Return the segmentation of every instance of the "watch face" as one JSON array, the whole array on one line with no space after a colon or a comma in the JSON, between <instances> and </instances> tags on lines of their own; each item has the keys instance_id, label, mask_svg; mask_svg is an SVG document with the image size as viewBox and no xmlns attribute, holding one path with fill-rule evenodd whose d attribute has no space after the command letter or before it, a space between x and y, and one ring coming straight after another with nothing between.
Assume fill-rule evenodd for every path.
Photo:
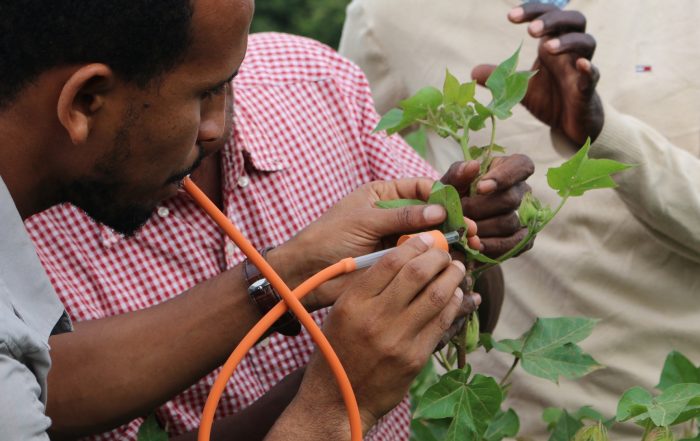
<instances>
[{"instance_id":1,"label":"watch face","mask_svg":"<svg viewBox=\"0 0 700 441\"><path fill-rule=\"evenodd\" d=\"M261 278L263 279L258 280L250 285L248 288L248 293L251 294L257 291L264 289L265 287L270 285L270 283L265 278Z\"/></svg>"}]
</instances>

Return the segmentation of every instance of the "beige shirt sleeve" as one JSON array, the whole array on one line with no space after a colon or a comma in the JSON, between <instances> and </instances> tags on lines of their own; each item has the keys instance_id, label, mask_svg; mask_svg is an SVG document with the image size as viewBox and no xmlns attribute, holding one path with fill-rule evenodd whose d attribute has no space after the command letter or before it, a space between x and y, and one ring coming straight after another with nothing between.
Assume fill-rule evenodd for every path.
<instances>
[{"instance_id":1,"label":"beige shirt sleeve","mask_svg":"<svg viewBox=\"0 0 700 441\"><path fill-rule=\"evenodd\" d=\"M612 106L605 104L605 123L601 134L592 146L590 153L591 157L608 158L628 163L637 164L636 168L621 173L615 178L619 185L618 193L633 215L659 240L674 251L695 262L700 263L700 159L686 151L674 145L658 132L635 118L618 112Z\"/></svg>"},{"instance_id":2,"label":"beige shirt sleeve","mask_svg":"<svg viewBox=\"0 0 700 441\"><path fill-rule=\"evenodd\" d=\"M365 74L370 84L377 112L383 114L392 108L401 100L409 96L408 89L402 80L402 76L392 69L389 58L389 52L381 44L375 32L375 27L371 17L367 12L363 2L352 2L348 7L338 52L360 66Z\"/></svg>"}]
</instances>

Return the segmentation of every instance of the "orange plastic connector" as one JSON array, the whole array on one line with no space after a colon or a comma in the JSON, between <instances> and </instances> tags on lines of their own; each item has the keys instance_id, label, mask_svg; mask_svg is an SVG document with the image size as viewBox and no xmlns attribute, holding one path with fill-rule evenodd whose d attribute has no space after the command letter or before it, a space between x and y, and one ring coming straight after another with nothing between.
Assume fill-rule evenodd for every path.
<instances>
[{"instance_id":1,"label":"orange plastic connector","mask_svg":"<svg viewBox=\"0 0 700 441\"><path fill-rule=\"evenodd\" d=\"M352 441L362 441L362 425L358 405L348 377L332 347L311 316L304 308L299 299L324 282L341 274L354 271L356 267L354 259L350 258L344 259L311 277L292 292L279 276L235 226L201 190L188 177L183 180L183 187L190 195L225 232L261 272L283 299L254 326L239 344L224 365L213 386L207 399L202 415L197 441L209 441L215 412L222 393L228 380L244 356L289 307L310 334L327 361L335 376L349 415Z\"/></svg>"},{"instance_id":2,"label":"orange plastic connector","mask_svg":"<svg viewBox=\"0 0 700 441\"><path fill-rule=\"evenodd\" d=\"M401 236L397 242L397 246L402 244L411 238L416 236L420 234L430 234L435 240L433 248L437 248L445 251L449 251L449 245L447 239L443 233L437 230L431 230L423 233L419 233L406 235Z\"/></svg>"}]
</instances>

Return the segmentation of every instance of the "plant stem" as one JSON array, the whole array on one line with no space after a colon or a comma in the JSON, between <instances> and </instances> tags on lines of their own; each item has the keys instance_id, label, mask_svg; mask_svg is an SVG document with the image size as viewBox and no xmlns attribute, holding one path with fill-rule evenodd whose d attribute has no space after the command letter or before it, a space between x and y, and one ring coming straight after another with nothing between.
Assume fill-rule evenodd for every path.
<instances>
[{"instance_id":1,"label":"plant stem","mask_svg":"<svg viewBox=\"0 0 700 441\"><path fill-rule=\"evenodd\" d=\"M515 369L520 361L520 357L515 357L513 362L511 366L501 381L500 380L499 386L504 387Z\"/></svg>"}]
</instances>

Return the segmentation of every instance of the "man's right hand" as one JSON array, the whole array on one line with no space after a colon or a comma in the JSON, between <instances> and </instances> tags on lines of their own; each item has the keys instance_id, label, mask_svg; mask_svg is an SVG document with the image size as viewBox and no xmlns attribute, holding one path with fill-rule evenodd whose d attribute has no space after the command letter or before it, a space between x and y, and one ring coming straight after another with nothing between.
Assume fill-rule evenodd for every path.
<instances>
[{"instance_id":1,"label":"man's right hand","mask_svg":"<svg viewBox=\"0 0 700 441\"><path fill-rule=\"evenodd\" d=\"M431 247L434 240L428 235L421 235L411 239L384 257L366 272L338 299L325 322L324 331L343 364L352 384L361 412L365 431L403 399L412 381L427 361L444 332L449 328L457 314L463 299L463 293L458 287L465 275L464 264L452 259L447 252ZM309 364L295 404L310 409L316 409L326 415L332 414L345 421L344 405L333 376L321 355L316 353ZM344 423L340 421L323 423Z\"/></svg>"}]
</instances>

